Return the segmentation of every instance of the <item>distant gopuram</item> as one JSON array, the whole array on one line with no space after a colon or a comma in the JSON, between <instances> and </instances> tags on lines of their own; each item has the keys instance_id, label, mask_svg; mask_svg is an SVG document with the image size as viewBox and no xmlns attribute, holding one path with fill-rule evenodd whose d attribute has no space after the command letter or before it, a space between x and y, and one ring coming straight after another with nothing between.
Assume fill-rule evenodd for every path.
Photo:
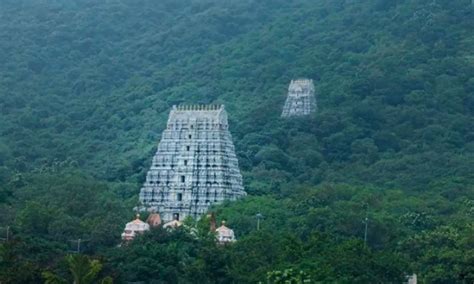
<instances>
[{"instance_id":1,"label":"distant gopuram","mask_svg":"<svg viewBox=\"0 0 474 284\"><path fill-rule=\"evenodd\" d=\"M314 94L315 92L313 80L307 79L298 79L296 80L292 80L289 86L288 90L288 94L283 110L281 117L285 118L295 116L301 116L308 115L316 110L316 99Z\"/></svg>"},{"instance_id":2,"label":"distant gopuram","mask_svg":"<svg viewBox=\"0 0 474 284\"><path fill-rule=\"evenodd\" d=\"M209 105L197 106L173 106L169 116L167 127L164 131L156 153L146 177L146 181L141 189L139 198L144 208L152 212L158 212L165 223L174 220L182 220L188 216L198 219L201 215L205 214L212 204L220 203L226 200L235 200L246 195L242 183L242 178L235 153L231 135L228 129L228 123L227 114L223 106Z\"/></svg>"}]
</instances>

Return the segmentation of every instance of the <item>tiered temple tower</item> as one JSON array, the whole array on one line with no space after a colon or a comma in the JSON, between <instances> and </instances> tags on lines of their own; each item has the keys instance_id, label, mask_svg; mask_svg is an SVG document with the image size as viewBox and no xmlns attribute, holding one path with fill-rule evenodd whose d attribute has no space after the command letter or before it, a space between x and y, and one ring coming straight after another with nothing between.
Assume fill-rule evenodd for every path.
<instances>
[{"instance_id":1,"label":"tiered temple tower","mask_svg":"<svg viewBox=\"0 0 474 284\"><path fill-rule=\"evenodd\" d=\"M289 86L288 91L288 95L284 106L283 111L281 116L285 118L295 116L301 116L308 115L316 110L317 104L316 106L315 90L313 80L307 79L299 79L295 80L292 80Z\"/></svg>"},{"instance_id":2,"label":"tiered temple tower","mask_svg":"<svg viewBox=\"0 0 474 284\"><path fill-rule=\"evenodd\" d=\"M174 219L181 220L188 216L197 218L206 213L211 204L220 203L225 200L235 200L246 195L242 185L242 178L228 126L227 114L223 106L213 106L173 106L168 120L167 127L163 134L139 197L142 204L147 210L158 212L163 222L168 222Z\"/></svg>"}]
</instances>

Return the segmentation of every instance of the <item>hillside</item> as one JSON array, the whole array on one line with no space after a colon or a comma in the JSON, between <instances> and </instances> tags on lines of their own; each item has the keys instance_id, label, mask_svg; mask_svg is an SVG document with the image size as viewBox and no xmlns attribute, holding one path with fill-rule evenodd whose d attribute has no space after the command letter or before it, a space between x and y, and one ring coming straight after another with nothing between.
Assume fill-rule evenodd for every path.
<instances>
[{"instance_id":1,"label":"hillside","mask_svg":"<svg viewBox=\"0 0 474 284\"><path fill-rule=\"evenodd\" d=\"M104 262L106 272L119 281L181 281L253 283L265 280L267 272L291 268L303 270L316 281L367 282L398 282L408 273L416 272L421 280L432 284L474 280L474 215L474 58L471 51L474 44L474 8L470 0L450 1L401 0L353 1L345 0L255 1L176 0L100 1L85 0L63 1L3 0L0 6L0 228L11 226L15 241L0 246L0 259L12 260L0 265L0 281L22 283L39 281L42 271L53 270L65 274L64 263L52 259L64 256L71 247L71 238L88 240L83 252ZM172 105L183 103L225 103L248 198L214 208L236 232L239 241L232 248L215 248L213 243L193 240L183 232L174 233L154 232L123 251L116 248L124 223L132 218L139 191ZM319 112L306 119L282 120L280 116L289 80L304 76L315 80ZM255 216L260 211L265 217L260 231L255 231ZM369 217L367 248L363 242L365 214Z\"/></svg>"}]
</instances>

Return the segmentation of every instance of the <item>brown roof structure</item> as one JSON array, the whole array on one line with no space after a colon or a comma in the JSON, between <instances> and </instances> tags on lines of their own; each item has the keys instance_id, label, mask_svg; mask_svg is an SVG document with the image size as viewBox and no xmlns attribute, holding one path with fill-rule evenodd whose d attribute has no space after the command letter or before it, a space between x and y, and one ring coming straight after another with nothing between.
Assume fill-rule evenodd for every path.
<instances>
[{"instance_id":1,"label":"brown roof structure","mask_svg":"<svg viewBox=\"0 0 474 284\"><path fill-rule=\"evenodd\" d=\"M161 218L159 214L157 213L153 213L149 215L146 221L150 226L151 227L157 227L161 225Z\"/></svg>"}]
</instances>

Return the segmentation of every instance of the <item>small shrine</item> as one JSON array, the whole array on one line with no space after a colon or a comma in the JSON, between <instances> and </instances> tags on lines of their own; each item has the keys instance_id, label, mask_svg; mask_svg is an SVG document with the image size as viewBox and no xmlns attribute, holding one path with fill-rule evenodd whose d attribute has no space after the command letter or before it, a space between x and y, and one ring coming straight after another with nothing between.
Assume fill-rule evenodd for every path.
<instances>
[{"instance_id":1,"label":"small shrine","mask_svg":"<svg viewBox=\"0 0 474 284\"><path fill-rule=\"evenodd\" d=\"M142 234L150 229L150 225L147 223L140 220L140 216L141 215L137 214L136 219L126 224L124 231L121 236L123 241L130 241L134 239L137 234Z\"/></svg>"},{"instance_id":2,"label":"small shrine","mask_svg":"<svg viewBox=\"0 0 474 284\"><path fill-rule=\"evenodd\" d=\"M221 244L231 243L236 241L234 233L234 231L226 226L225 225L225 221L222 221L221 226L219 227L215 230L217 234L216 237L218 242Z\"/></svg>"},{"instance_id":3,"label":"small shrine","mask_svg":"<svg viewBox=\"0 0 474 284\"><path fill-rule=\"evenodd\" d=\"M174 229L179 227L182 226L182 222L178 221L180 220L174 219L176 220L173 220L164 224L163 227L163 228L168 229Z\"/></svg>"},{"instance_id":4,"label":"small shrine","mask_svg":"<svg viewBox=\"0 0 474 284\"><path fill-rule=\"evenodd\" d=\"M170 221L165 223L163 226L164 229L175 229L183 225L181 221L179 221L179 214L174 214L173 216L173 220Z\"/></svg>"},{"instance_id":5,"label":"small shrine","mask_svg":"<svg viewBox=\"0 0 474 284\"><path fill-rule=\"evenodd\" d=\"M149 225L151 228L155 228L160 226L162 222L161 223L161 218L159 214L157 213L153 213L149 215L146 221Z\"/></svg>"}]
</instances>

